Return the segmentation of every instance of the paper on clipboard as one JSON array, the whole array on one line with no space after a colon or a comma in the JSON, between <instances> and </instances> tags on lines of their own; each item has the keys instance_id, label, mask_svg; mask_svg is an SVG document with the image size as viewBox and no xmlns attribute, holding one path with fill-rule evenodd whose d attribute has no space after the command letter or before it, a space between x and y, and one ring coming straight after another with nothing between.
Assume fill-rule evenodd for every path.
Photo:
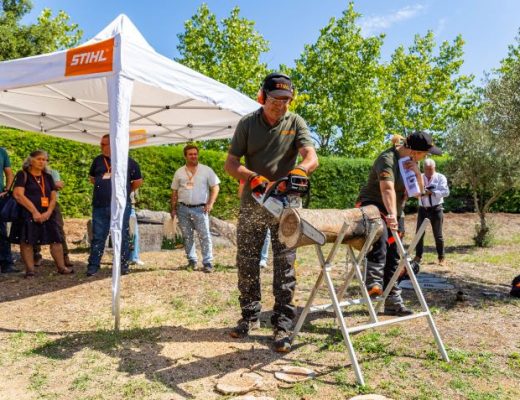
<instances>
[{"instance_id":1,"label":"paper on clipboard","mask_svg":"<svg viewBox=\"0 0 520 400\"><path fill-rule=\"evenodd\" d=\"M416 175L412 170L409 170L404 167L404 163L410 159L410 157L404 157L399 160L399 167L405 186L408 197L415 197L420 195L420 190Z\"/></svg>"}]
</instances>

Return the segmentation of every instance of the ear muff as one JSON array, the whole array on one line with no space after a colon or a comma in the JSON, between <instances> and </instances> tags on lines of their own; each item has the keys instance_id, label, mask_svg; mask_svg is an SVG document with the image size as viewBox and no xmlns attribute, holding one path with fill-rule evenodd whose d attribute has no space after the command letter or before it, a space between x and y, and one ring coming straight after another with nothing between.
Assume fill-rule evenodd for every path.
<instances>
[{"instance_id":1,"label":"ear muff","mask_svg":"<svg viewBox=\"0 0 520 400\"><path fill-rule=\"evenodd\" d=\"M265 91L264 92L263 88L264 87L260 88L257 94L257 101L259 104L264 105L266 100Z\"/></svg>"}]
</instances>

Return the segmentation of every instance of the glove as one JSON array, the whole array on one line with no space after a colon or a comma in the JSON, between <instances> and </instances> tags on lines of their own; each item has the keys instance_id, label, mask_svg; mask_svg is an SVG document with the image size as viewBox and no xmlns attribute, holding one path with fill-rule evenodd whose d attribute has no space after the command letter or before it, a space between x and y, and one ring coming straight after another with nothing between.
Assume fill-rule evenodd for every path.
<instances>
[{"instance_id":1,"label":"glove","mask_svg":"<svg viewBox=\"0 0 520 400\"><path fill-rule=\"evenodd\" d=\"M295 168L289 172L288 176L300 176L306 178L308 177L307 172L303 167L297 167Z\"/></svg>"},{"instance_id":2,"label":"glove","mask_svg":"<svg viewBox=\"0 0 520 400\"><path fill-rule=\"evenodd\" d=\"M289 172L288 177L291 184L293 188L297 188L299 193L304 194L308 190L309 184L309 179L306 170L302 167L297 167Z\"/></svg>"},{"instance_id":3,"label":"glove","mask_svg":"<svg viewBox=\"0 0 520 400\"><path fill-rule=\"evenodd\" d=\"M250 188L253 193L263 194L266 190L268 186L269 182L270 181L266 178L262 176L257 174L254 174L249 177L249 182Z\"/></svg>"}]
</instances>

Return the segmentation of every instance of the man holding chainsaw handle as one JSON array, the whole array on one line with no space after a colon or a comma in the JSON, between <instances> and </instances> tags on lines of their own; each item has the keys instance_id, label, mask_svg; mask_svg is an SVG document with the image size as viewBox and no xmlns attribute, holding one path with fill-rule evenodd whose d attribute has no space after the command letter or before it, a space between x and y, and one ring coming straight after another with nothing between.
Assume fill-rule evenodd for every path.
<instances>
[{"instance_id":1,"label":"man holding chainsaw handle","mask_svg":"<svg viewBox=\"0 0 520 400\"><path fill-rule=\"evenodd\" d=\"M262 106L258 110L243 117L238 124L232 140L225 166L226 171L235 178L247 182L242 195L237 230L237 260L239 297L242 315L237 325L229 334L234 338L242 338L247 336L250 331L260 326L261 298L260 271L259 264L261 250L268 227L273 234L271 240L273 252L273 289L275 301L271 322L274 330L274 347L277 352L288 352L291 347L289 335L295 315L295 307L292 302L296 283L294 268L296 250L286 248L278 239L279 221L263 205L268 196L275 194L286 201L283 194L298 196L308 192L308 175L318 167L318 161L309 130L304 120L298 115L288 111L289 105L293 98L294 90L293 85L289 77L280 73L274 73L267 76L264 80L258 94L258 101ZM301 162L296 166L297 156L301 155ZM243 156L245 160L245 166L240 161Z\"/></svg>"}]
</instances>

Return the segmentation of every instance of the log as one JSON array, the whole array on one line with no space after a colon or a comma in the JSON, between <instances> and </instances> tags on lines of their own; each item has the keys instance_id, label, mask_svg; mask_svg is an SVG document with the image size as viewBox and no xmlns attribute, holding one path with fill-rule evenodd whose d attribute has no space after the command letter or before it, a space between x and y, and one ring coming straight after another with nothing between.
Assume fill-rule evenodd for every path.
<instances>
[{"instance_id":1,"label":"log","mask_svg":"<svg viewBox=\"0 0 520 400\"><path fill-rule=\"evenodd\" d=\"M381 219L380 212L376 206L371 205L363 207L363 211L359 208L348 209L344 210L334 209L312 209L288 208L283 211L278 232L280 242L291 248L295 248L308 245L315 244L313 240L303 234L302 224L302 220L307 222L325 235L327 243L335 242L344 222L348 222L348 229L342 243L348 244L359 250L363 247L368 233L368 227L370 223L376 223L377 230L375 238L379 238L382 233L382 225L378 223Z\"/></svg>"}]
</instances>

